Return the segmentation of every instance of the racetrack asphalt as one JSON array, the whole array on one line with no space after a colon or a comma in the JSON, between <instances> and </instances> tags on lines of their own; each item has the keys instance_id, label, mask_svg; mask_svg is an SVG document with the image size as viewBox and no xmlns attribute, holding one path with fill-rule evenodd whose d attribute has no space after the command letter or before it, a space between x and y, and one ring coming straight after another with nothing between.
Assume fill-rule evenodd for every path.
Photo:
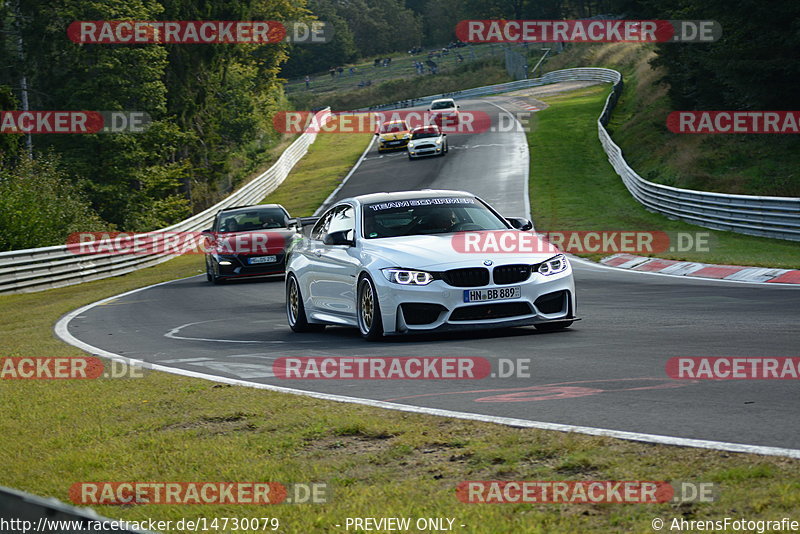
<instances>
[{"instance_id":1,"label":"racetrack asphalt","mask_svg":"<svg viewBox=\"0 0 800 534\"><path fill-rule=\"evenodd\" d=\"M446 410L641 433L794 449L800 449L800 429L796 415L799 399L798 380L671 380L664 371L667 359L680 356L773 357L800 356L800 330L797 325L800 292L797 288L663 276L617 270L581 261L574 263L580 321L569 330L544 334L530 327L493 331L401 337L374 343L364 342L354 328L329 327L323 334L293 334L285 322L283 280L237 281L214 287L201 276L155 286L85 310L66 325L70 334L85 343L123 356L180 369L265 384ZM464 189L479 195L507 216L527 216L528 147L523 133L489 132L449 135L450 151L446 157L409 161L403 153L379 155L373 147L338 194L337 198L371 192L432 188ZM487 358L496 372L499 360L528 361L530 377L491 377L481 380L284 380L272 375L272 361L285 356L467 356ZM503 98L461 101L462 108L487 112L496 121L503 111L488 101L507 106Z\"/></svg>"}]
</instances>

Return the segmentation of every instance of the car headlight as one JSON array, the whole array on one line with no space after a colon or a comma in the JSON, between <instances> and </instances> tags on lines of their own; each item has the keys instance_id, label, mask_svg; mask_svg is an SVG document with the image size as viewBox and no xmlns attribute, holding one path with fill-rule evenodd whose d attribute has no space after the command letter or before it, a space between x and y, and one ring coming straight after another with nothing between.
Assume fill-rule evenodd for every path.
<instances>
[{"instance_id":1,"label":"car headlight","mask_svg":"<svg viewBox=\"0 0 800 534\"><path fill-rule=\"evenodd\" d=\"M404 269L389 268L381 270L386 279L391 282L403 285L418 285L423 286L433 282L433 277L429 272Z\"/></svg>"},{"instance_id":2,"label":"car headlight","mask_svg":"<svg viewBox=\"0 0 800 534\"><path fill-rule=\"evenodd\" d=\"M408 143L408 147L409 149L413 149L414 147L414 142L412 141Z\"/></svg>"},{"instance_id":3,"label":"car headlight","mask_svg":"<svg viewBox=\"0 0 800 534\"><path fill-rule=\"evenodd\" d=\"M435 141L436 143L437 144L442 144L442 140L443 139L439 138Z\"/></svg>"},{"instance_id":4,"label":"car headlight","mask_svg":"<svg viewBox=\"0 0 800 534\"><path fill-rule=\"evenodd\" d=\"M556 274L566 270L568 263L566 257L562 254L558 254L558 255L540 264L538 268L538 272L546 276Z\"/></svg>"},{"instance_id":5,"label":"car headlight","mask_svg":"<svg viewBox=\"0 0 800 534\"><path fill-rule=\"evenodd\" d=\"M404 139L410 139L410 134L404 134L402 138L402 139L406 140Z\"/></svg>"}]
</instances>

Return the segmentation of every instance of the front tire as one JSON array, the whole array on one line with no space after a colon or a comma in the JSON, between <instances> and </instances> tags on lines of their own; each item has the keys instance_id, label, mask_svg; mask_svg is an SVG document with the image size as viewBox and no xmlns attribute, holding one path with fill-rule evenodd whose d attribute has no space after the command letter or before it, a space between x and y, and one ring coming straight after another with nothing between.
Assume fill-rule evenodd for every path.
<instances>
[{"instance_id":1,"label":"front tire","mask_svg":"<svg viewBox=\"0 0 800 534\"><path fill-rule=\"evenodd\" d=\"M222 278L214 274L213 269L209 263L210 262L206 262L206 277L207 281L215 285L218 285L222 283Z\"/></svg>"},{"instance_id":2,"label":"front tire","mask_svg":"<svg viewBox=\"0 0 800 534\"><path fill-rule=\"evenodd\" d=\"M298 333L317 332L321 332L325 329L325 325L317 324L312 324L308 322L304 307L302 295L300 291L299 284L296 278L292 273L287 276L286 289L286 304L287 320L291 330Z\"/></svg>"},{"instance_id":3,"label":"front tire","mask_svg":"<svg viewBox=\"0 0 800 534\"><path fill-rule=\"evenodd\" d=\"M367 275L364 275L359 282L357 294L357 315L359 330L362 337L369 341L375 341L381 339L383 335L383 328L380 307L376 290L371 278Z\"/></svg>"}]
</instances>

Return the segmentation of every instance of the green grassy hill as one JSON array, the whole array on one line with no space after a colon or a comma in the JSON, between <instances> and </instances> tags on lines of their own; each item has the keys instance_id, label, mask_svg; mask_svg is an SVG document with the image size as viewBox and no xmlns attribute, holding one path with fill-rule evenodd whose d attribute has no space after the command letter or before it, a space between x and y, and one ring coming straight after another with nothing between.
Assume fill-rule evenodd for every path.
<instances>
[{"instance_id":1,"label":"green grassy hill","mask_svg":"<svg viewBox=\"0 0 800 534\"><path fill-rule=\"evenodd\" d=\"M667 97L668 80L664 80L664 73L650 66L649 61L656 56L651 45L624 44L574 45L547 63L546 70L550 71L568 67L591 66L613 68L623 73L625 90L608 128L615 142L623 149L626 160L643 178L659 183L684 188L740 194L780 196L800 196L800 138L796 135L755 134L747 135L682 135L669 132L666 127L666 117L673 109Z\"/></svg>"}]
</instances>

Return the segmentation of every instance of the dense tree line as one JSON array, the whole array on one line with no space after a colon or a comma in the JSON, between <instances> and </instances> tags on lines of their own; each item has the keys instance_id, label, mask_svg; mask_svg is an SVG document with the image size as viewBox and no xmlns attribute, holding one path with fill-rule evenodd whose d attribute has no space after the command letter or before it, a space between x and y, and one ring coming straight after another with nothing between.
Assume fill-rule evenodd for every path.
<instances>
[{"instance_id":1,"label":"dense tree line","mask_svg":"<svg viewBox=\"0 0 800 534\"><path fill-rule=\"evenodd\" d=\"M780 0L773 2L762 2L758 0L742 0L735 2L723 0L621 0L613 7L628 18L679 20L715 20L721 24L723 33L719 41L706 44L660 44L656 47L657 57L655 65L664 67L672 104L677 109L736 109L795 110L800 107L800 4L795 0Z\"/></svg>"},{"instance_id":2,"label":"dense tree line","mask_svg":"<svg viewBox=\"0 0 800 534\"><path fill-rule=\"evenodd\" d=\"M296 0L253 0L217 1L175 0L100 1L76 0L10 0L0 5L0 109L22 109L23 83L27 88L28 107L33 110L145 111L154 121L146 132L84 135L32 135L32 150L28 151L23 135L0 135L0 210L9 210L12 196L14 211L25 210L23 200L32 197L21 192L28 180L56 183L61 194L71 187L69 198L89 227L101 220L122 230L148 230L176 222L216 200L234 184L230 183L255 168L278 137L271 125L271 115L285 105L278 72L287 57L286 44L76 44L67 38L66 29L73 20L290 20L309 16ZM13 221L36 219L32 212L60 213L54 206L29 206L30 213L0 220L0 248L55 244L64 236L31 243L23 234L25 226L8 226ZM49 222L63 232L73 223ZM41 202L58 202L58 196L41 196ZM30 185L30 191L42 191L38 185Z\"/></svg>"},{"instance_id":3,"label":"dense tree line","mask_svg":"<svg viewBox=\"0 0 800 534\"><path fill-rule=\"evenodd\" d=\"M467 19L558 19L572 17L584 18L608 12L611 0L309 0L307 8L319 19L333 24L337 39L329 44L309 46L297 45L291 49L290 58L282 70L284 77L295 77L326 70L331 66L345 65L356 60L395 51L407 50L417 46L440 46L456 39L455 28L459 21Z\"/></svg>"},{"instance_id":4,"label":"dense tree line","mask_svg":"<svg viewBox=\"0 0 800 534\"><path fill-rule=\"evenodd\" d=\"M217 200L262 163L280 137L271 126L272 113L287 105L281 88L282 78L303 75L418 46L431 47L453 41L455 25L463 19L544 19L583 18L607 13L641 19L712 19L722 23L723 39L711 44L658 44L656 64L664 68L675 109L798 109L800 102L800 3L792 0L774 2L707 0L225 0L3 0L0 11L0 110L22 110L24 94L31 110L145 110L154 120L147 132L135 134L33 135L30 148L22 135L0 134L0 249L57 244L71 229L117 228L128 231L151 230L180 220ZM316 18L333 24L336 36L329 44L210 45L129 45L77 44L66 38L67 25L77 20L308 20ZM26 221L37 221L38 232L26 231Z\"/></svg>"},{"instance_id":5,"label":"dense tree line","mask_svg":"<svg viewBox=\"0 0 800 534\"><path fill-rule=\"evenodd\" d=\"M414 47L440 45L455 39L454 28L461 19L542 19L585 18L607 13L631 19L697 20L716 20L723 28L722 39L712 44L659 44L656 65L666 68L670 96L676 109L698 108L769 109L798 109L800 100L800 2L793 0L770 2L747 0L732 2L725 0L309 0L308 7L319 19L331 21L341 39L330 45L295 47L281 74L291 77L317 72L361 58Z\"/></svg>"}]
</instances>

